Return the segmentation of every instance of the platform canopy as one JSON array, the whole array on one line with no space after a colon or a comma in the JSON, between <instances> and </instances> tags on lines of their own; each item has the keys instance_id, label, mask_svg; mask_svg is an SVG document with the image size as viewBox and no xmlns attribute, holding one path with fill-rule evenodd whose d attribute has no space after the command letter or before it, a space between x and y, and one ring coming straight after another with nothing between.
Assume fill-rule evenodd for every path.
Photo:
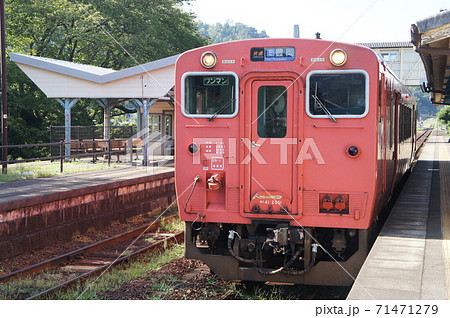
<instances>
[{"instance_id":1,"label":"platform canopy","mask_svg":"<svg viewBox=\"0 0 450 318\"><path fill-rule=\"evenodd\" d=\"M178 56L173 56L118 71L110 69L64 61L14 53L10 53L10 60L16 63L27 76L50 98L131 98L150 99L164 97L174 85L174 72L175 62Z\"/></svg>"},{"instance_id":2,"label":"platform canopy","mask_svg":"<svg viewBox=\"0 0 450 318\"><path fill-rule=\"evenodd\" d=\"M432 102L437 105L450 105L450 10L446 10L435 15L416 22L411 27L411 42L415 45L415 49L422 59L426 71L427 83L422 83L422 89L427 92L431 93Z\"/></svg>"},{"instance_id":3,"label":"platform canopy","mask_svg":"<svg viewBox=\"0 0 450 318\"><path fill-rule=\"evenodd\" d=\"M71 151L71 109L77 102L81 98L97 99L104 110L104 139L110 139L110 109L123 102L133 100L132 106L136 108L138 116L138 133L136 137L144 139L143 152L144 156L143 165L147 163L148 135L149 130L148 117L151 108L155 106L161 108L161 104L165 104L173 112L173 104L169 95L174 85L174 71L177 55L121 70L116 70L41 57L25 55L16 53L10 53L10 58L44 93L49 98L56 98L65 110L65 153L68 159Z\"/></svg>"}]
</instances>

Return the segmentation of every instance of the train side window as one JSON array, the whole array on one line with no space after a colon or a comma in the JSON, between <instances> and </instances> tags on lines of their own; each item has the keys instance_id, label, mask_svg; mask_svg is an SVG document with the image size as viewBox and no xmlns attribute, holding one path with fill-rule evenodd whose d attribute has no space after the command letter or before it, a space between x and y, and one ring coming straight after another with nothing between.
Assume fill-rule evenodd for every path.
<instances>
[{"instance_id":1,"label":"train side window","mask_svg":"<svg viewBox=\"0 0 450 318\"><path fill-rule=\"evenodd\" d=\"M284 86L262 86L258 88L258 110L257 129L259 137L264 138L282 138L286 136L287 130L287 88Z\"/></svg>"},{"instance_id":2,"label":"train side window","mask_svg":"<svg viewBox=\"0 0 450 318\"><path fill-rule=\"evenodd\" d=\"M339 71L314 71L309 73L307 79L307 112L310 117L322 118L329 117L328 113L338 118L358 118L363 117L367 114L368 110L369 93L368 88L368 74L362 70L343 70Z\"/></svg>"},{"instance_id":3,"label":"train side window","mask_svg":"<svg viewBox=\"0 0 450 318\"><path fill-rule=\"evenodd\" d=\"M191 117L220 118L227 118L234 117L237 113L237 78L234 74L226 73L189 73L184 76L182 83L183 96L182 107L184 115Z\"/></svg>"}]
</instances>

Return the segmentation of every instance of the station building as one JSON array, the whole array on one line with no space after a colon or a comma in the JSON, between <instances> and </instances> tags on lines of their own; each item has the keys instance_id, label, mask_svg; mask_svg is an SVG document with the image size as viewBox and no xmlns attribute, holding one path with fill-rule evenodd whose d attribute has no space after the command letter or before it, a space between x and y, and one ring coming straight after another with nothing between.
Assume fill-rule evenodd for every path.
<instances>
[{"instance_id":1,"label":"station building","mask_svg":"<svg viewBox=\"0 0 450 318\"><path fill-rule=\"evenodd\" d=\"M426 75L425 69L419 54L414 49L412 42L376 42L374 43L358 43L361 45L371 48L380 55L389 67L399 78L406 86L420 86L425 81Z\"/></svg>"}]
</instances>

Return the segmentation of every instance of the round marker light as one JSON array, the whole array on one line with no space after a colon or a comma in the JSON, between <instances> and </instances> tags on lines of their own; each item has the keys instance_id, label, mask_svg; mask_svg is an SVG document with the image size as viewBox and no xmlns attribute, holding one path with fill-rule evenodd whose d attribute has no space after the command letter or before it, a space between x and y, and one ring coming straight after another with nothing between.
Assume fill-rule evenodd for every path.
<instances>
[{"instance_id":1,"label":"round marker light","mask_svg":"<svg viewBox=\"0 0 450 318\"><path fill-rule=\"evenodd\" d=\"M217 59L215 54L211 52L206 52L202 54L201 59L201 63L203 67L208 68L212 68L215 66Z\"/></svg>"},{"instance_id":2,"label":"round marker light","mask_svg":"<svg viewBox=\"0 0 450 318\"><path fill-rule=\"evenodd\" d=\"M347 151L348 153L351 157L355 157L358 156L359 152L359 150L356 146L353 146L349 147Z\"/></svg>"},{"instance_id":3,"label":"round marker light","mask_svg":"<svg viewBox=\"0 0 450 318\"><path fill-rule=\"evenodd\" d=\"M194 143L192 143L188 145L188 151L192 154L196 154L198 151L198 146Z\"/></svg>"},{"instance_id":4,"label":"round marker light","mask_svg":"<svg viewBox=\"0 0 450 318\"><path fill-rule=\"evenodd\" d=\"M340 49L335 49L337 50L333 50L330 55L330 62L335 66L340 66L344 65L347 61L347 54L344 50Z\"/></svg>"}]
</instances>

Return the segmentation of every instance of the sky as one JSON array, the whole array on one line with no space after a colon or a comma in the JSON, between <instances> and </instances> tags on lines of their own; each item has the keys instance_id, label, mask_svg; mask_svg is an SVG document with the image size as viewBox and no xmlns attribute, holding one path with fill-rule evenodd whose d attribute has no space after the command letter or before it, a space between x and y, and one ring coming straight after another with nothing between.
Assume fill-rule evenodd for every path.
<instances>
[{"instance_id":1,"label":"sky","mask_svg":"<svg viewBox=\"0 0 450 318\"><path fill-rule=\"evenodd\" d=\"M229 20L235 23L242 23L255 28L259 31L264 30L271 38L281 38L292 37L294 24L300 25L300 38L315 38L315 33L320 32L322 39L350 43L404 41L410 41L410 26L417 21L439 13L439 9L450 9L450 0L307 0L199 0L194 0L191 5L183 5L184 10L191 11L197 16L197 20L210 24L223 23Z\"/></svg>"}]
</instances>

